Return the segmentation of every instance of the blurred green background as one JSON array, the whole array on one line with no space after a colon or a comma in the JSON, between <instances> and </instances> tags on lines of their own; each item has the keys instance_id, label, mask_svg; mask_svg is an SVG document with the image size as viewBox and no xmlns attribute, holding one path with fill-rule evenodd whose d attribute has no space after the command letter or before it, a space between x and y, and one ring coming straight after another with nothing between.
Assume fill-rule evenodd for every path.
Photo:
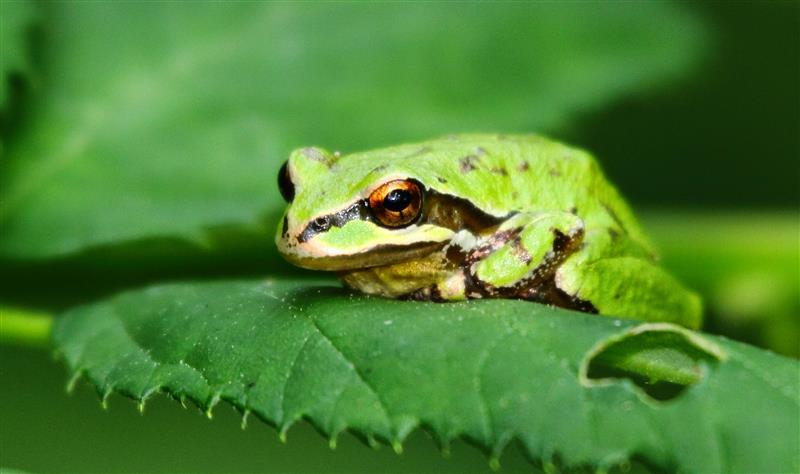
<instances>
[{"instance_id":1,"label":"blurred green background","mask_svg":"<svg viewBox=\"0 0 800 474\"><path fill-rule=\"evenodd\" d=\"M293 147L313 144L348 151L464 131L536 131L590 149L639 214L661 248L665 265L703 294L708 314L705 329L797 357L800 348L800 249L797 207L800 145L800 13L797 2L560 4L310 3L90 3L2 1L1 12L0 165L0 304L54 312L130 287L172 279L298 273L277 258L270 237L282 204L274 184L277 169ZM140 416L132 403L115 396L104 412L89 388L81 384L73 397L64 396L65 371L44 352L5 346L1 349L0 466L35 471L392 471L488 471L481 453L461 442L445 460L424 433L415 433L400 457L386 447L375 452L346 436L334 452L307 424L294 428L283 446L273 430L254 420L241 432L234 411L219 406L213 423L162 398ZM530 469L518 450L512 448L501 461L508 471Z\"/></svg>"}]
</instances>

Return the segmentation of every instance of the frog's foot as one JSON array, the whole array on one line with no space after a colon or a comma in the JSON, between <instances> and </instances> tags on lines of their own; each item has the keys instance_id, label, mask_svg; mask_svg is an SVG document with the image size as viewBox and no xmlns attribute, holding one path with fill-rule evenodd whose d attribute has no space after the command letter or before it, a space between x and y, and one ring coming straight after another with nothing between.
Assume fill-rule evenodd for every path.
<instances>
[{"instance_id":1,"label":"frog's foot","mask_svg":"<svg viewBox=\"0 0 800 474\"><path fill-rule=\"evenodd\" d=\"M338 275L346 287L357 290L363 293L385 297L424 300L446 300L439 293L435 283L444 281L456 268L445 256L442 252L433 252L423 257L393 264L339 272Z\"/></svg>"},{"instance_id":2,"label":"frog's foot","mask_svg":"<svg viewBox=\"0 0 800 474\"><path fill-rule=\"evenodd\" d=\"M598 312L591 303L561 290L555 283L555 275L558 268L571 255L581 248L584 234L583 222L577 217L568 213L548 213L520 215L505 224L494 234L470 252L464 260L465 294L467 298L479 298L492 297L525 299L587 312Z\"/></svg>"}]
</instances>

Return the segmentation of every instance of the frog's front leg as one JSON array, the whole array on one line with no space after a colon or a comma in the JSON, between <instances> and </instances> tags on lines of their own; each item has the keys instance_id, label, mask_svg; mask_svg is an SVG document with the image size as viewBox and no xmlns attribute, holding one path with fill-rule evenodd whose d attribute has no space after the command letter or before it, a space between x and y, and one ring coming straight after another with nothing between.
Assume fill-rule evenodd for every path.
<instances>
[{"instance_id":1,"label":"frog's front leg","mask_svg":"<svg viewBox=\"0 0 800 474\"><path fill-rule=\"evenodd\" d=\"M581 219L573 214L565 212L520 213L503 223L496 231L467 254L465 260L466 283L465 290L467 297L506 297L528 299L593 312L593 307L570 297L557 289L554 283L554 274L559 265L580 247L584 232L584 225Z\"/></svg>"}]
</instances>

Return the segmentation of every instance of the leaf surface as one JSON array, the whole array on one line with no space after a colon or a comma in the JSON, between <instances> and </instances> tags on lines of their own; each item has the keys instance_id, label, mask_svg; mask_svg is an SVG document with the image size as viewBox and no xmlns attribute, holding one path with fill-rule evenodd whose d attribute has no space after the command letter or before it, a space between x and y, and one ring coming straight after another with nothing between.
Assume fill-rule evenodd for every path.
<instances>
[{"instance_id":1,"label":"leaf surface","mask_svg":"<svg viewBox=\"0 0 800 474\"><path fill-rule=\"evenodd\" d=\"M275 185L276 170L294 147L317 145L347 151L458 132L481 130L550 132L570 117L681 74L696 60L704 32L697 20L680 7L664 3L625 5L530 4L462 5L403 3L376 4L248 2L232 7L218 3L53 2L42 5L46 15L40 59L46 71L38 94L28 103L25 125L11 138L0 178L0 258L40 259L147 239L173 238L208 247L215 231L259 227L266 215L268 235L282 204Z\"/></svg>"},{"instance_id":2,"label":"leaf surface","mask_svg":"<svg viewBox=\"0 0 800 474\"><path fill-rule=\"evenodd\" d=\"M100 303L71 310L56 322L53 342L76 376L85 375L104 398L117 391L142 402L158 391L193 401L209 412L221 399L278 427L282 433L303 417L333 439L344 430L399 446L411 430L422 425L444 444L458 436L469 439L495 457L515 438L533 459L570 468L588 465L605 468L635 459L661 470L689 472L771 472L798 471L799 362L721 338L691 333L720 354L721 361L702 365L700 380L666 403L652 399L627 378L585 382L580 375L588 356L636 328L638 323L560 310L522 301L500 300L447 304L393 301L353 295L331 286L310 287L301 282L271 280L173 284L129 292Z\"/></svg>"}]
</instances>

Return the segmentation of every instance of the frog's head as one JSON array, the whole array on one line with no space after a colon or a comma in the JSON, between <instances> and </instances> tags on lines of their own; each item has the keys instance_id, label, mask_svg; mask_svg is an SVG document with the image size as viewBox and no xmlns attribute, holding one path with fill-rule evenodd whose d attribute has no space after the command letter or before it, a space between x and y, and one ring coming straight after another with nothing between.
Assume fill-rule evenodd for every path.
<instances>
[{"instance_id":1,"label":"frog's head","mask_svg":"<svg viewBox=\"0 0 800 474\"><path fill-rule=\"evenodd\" d=\"M276 236L276 243L281 254L292 263L306 268L329 270L344 270L390 264L421 257L443 247L455 234L454 229L442 224L441 220L426 218L431 209L427 202L429 189L420 176L414 176L402 167L401 159L394 159L390 154L382 158L374 155L351 155L344 157L319 148L303 148L292 153L279 172L278 182L281 193L289 204Z\"/></svg>"}]
</instances>

